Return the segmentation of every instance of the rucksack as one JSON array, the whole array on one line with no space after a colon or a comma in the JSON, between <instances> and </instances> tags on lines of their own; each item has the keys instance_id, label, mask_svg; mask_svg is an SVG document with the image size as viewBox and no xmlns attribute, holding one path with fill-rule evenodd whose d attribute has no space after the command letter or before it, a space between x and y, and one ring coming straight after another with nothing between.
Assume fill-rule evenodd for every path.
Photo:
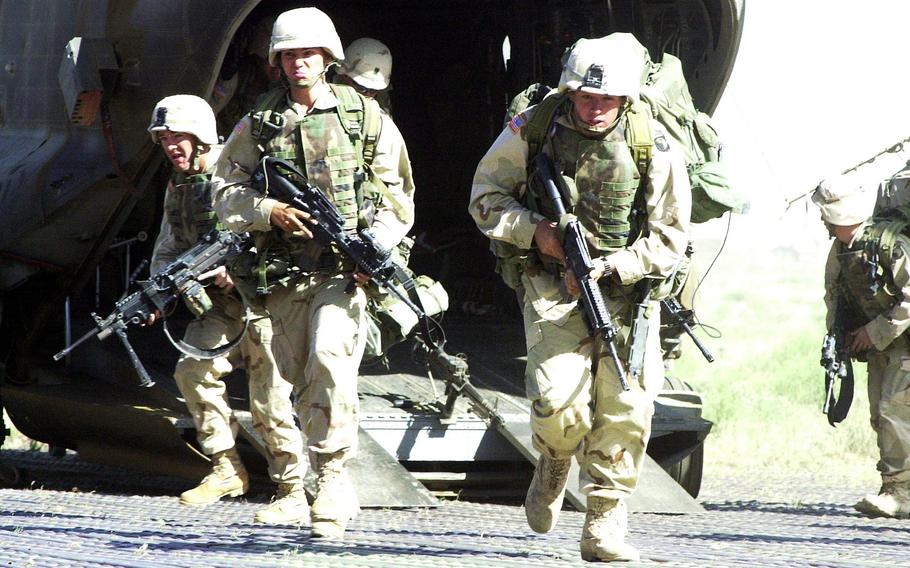
<instances>
[{"instance_id":1,"label":"rucksack","mask_svg":"<svg viewBox=\"0 0 910 568\"><path fill-rule=\"evenodd\" d=\"M902 234L906 237L910 237L910 204L904 206L883 210L872 217L869 221L870 228L867 240L868 254L877 270L879 266L892 266L898 235ZM890 288L893 284L893 275L888 275L887 279L881 279L880 284L884 284ZM876 273L876 279L884 275ZM897 292L891 289L892 296Z\"/></svg>"},{"instance_id":2,"label":"rucksack","mask_svg":"<svg viewBox=\"0 0 910 568\"><path fill-rule=\"evenodd\" d=\"M660 122L684 157L692 190L692 222L699 223L722 216L727 211L744 213L750 208L746 196L734 188L728 178L725 166L721 161L721 143L708 115L697 110L692 100L679 58L664 53L661 63L648 62L641 90L641 101L633 104L628 115L630 149L642 175L648 168L653 141L646 118L653 118ZM544 141L557 110L567 96L536 82L514 97L506 114L506 125L521 111L533 105L537 105L534 115L523 125L528 143L530 163Z\"/></svg>"}]
</instances>

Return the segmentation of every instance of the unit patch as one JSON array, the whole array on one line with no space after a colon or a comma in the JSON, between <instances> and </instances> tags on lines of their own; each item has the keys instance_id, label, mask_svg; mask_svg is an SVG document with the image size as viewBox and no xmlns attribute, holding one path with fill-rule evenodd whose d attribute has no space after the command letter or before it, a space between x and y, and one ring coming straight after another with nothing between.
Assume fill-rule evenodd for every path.
<instances>
[{"instance_id":1,"label":"unit patch","mask_svg":"<svg viewBox=\"0 0 910 568\"><path fill-rule=\"evenodd\" d=\"M654 140L654 144L657 149L663 152L669 151L669 144L666 138L662 135L658 135Z\"/></svg>"},{"instance_id":2,"label":"unit patch","mask_svg":"<svg viewBox=\"0 0 910 568\"><path fill-rule=\"evenodd\" d=\"M526 118L523 112L514 116L509 123L509 127L513 134L518 133L521 128L526 124Z\"/></svg>"}]
</instances>

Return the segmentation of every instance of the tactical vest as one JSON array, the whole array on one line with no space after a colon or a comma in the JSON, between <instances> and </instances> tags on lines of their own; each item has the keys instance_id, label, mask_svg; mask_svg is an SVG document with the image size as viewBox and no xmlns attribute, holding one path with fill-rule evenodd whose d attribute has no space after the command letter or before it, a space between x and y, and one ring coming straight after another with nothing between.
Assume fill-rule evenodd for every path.
<instances>
[{"instance_id":1,"label":"tactical vest","mask_svg":"<svg viewBox=\"0 0 910 568\"><path fill-rule=\"evenodd\" d=\"M565 178L571 194L567 209L575 214L587 232L591 252L597 256L608 254L626 247L637 238L639 222L632 215L633 205L641 176L633 160L625 140L625 128L623 124L618 125L602 139L591 139L574 130L558 124L553 135L542 151L551 156ZM556 215L536 177L529 179L530 191L534 194L541 213L554 220Z\"/></svg>"},{"instance_id":2,"label":"tactical vest","mask_svg":"<svg viewBox=\"0 0 910 568\"><path fill-rule=\"evenodd\" d=\"M292 161L307 177L307 181L323 190L343 216L346 230L353 232L372 223L371 212L382 200L381 183L369 172L380 130L379 110L375 103L366 99L348 86L329 84L339 104L332 109L315 110L300 118L294 130L287 135L280 134L284 126L284 113L289 108L286 88L275 89L263 95L251 113L252 125L251 133L260 143L264 154ZM330 247L323 247L314 241L301 239L276 230L269 233L261 245L257 268L259 293L264 292L276 283L286 281L293 273L321 271L334 272L353 269L353 265Z\"/></svg>"},{"instance_id":3,"label":"tactical vest","mask_svg":"<svg viewBox=\"0 0 910 568\"><path fill-rule=\"evenodd\" d=\"M191 175L180 173L175 173L171 179L171 186L166 193L164 208L164 213L171 227L174 237L183 249L188 249L196 244L202 236L219 226L213 206L212 196L213 188L210 173Z\"/></svg>"},{"instance_id":4,"label":"tactical vest","mask_svg":"<svg viewBox=\"0 0 910 568\"><path fill-rule=\"evenodd\" d=\"M596 257L626 248L643 235L645 230L644 207L635 204L643 198L642 178L649 170L653 140L648 119L631 106L624 109L618 125L601 139L590 138L557 122L559 118L571 112L571 105L565 95L554 95L544 99L526 125L524 135L529 147L528 164L538 152L544 152L551 156L564 177L571 194L565 209L578 217L587 234L590 252ZM536 176L529 175L529 189L525 206L552 219L557 219L552 206Z\"/></svg>"}]
</instances>

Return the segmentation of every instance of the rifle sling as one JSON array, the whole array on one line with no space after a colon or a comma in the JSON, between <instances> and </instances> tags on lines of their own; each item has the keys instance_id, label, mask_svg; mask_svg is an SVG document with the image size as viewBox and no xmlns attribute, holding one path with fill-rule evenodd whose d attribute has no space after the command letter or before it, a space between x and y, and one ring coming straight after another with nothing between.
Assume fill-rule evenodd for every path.
<instances>
[{"instance_id":1,"label":"rifle sling","mask_svg":"<svg viewBox=\"0 0 910 568\"><path fill-rule=\"evenodd\" d=\"M852 362L847 358L843 363L847 367L847 372L840 382L838 395L834 403L828 408L827 417L829 423L832 427L843 421L847 416L852 404L854 392L854 380L852 366Z\"/></svg>"},{"instance_id":2,"label":"rifle sling","mask_svg":"<svg viewBox=\"0 0 910 568\"><path fill-rule=\"evenodd\" d=\"M175 340L169 330L167 324L167 319L163 317L163 325L164 333L177 350L186 355L200 359L213 359L224 355L239 344L247 332L250 322L248 305L245 297L240 294L244 306L243 327L238 335L223 345L210 349L197 347L189 344L182 339Z\"/></svg>"},{"instance_id":3,"label":"rifle sling","mask_svg":"<svg viewBox=\"0 0 910 568\"><path fill-rule=\"evenodd\" d=\"M407 272L397 265L394 273L396 278L401 284L411 301L419 308L421 313L416 314L420 325L420 331L424 338L425 342L428 346L437 347L436 341L432 338L429 322L429 318L417 292L417 286L415 280L407 274Z\"/></svg>"}]
</instances>

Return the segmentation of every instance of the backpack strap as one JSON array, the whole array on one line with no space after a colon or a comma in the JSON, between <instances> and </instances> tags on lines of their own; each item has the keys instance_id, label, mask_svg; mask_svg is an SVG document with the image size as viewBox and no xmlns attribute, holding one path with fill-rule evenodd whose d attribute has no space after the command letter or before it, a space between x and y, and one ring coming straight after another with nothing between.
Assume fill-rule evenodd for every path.
<instances>
[{"instance_id":1,"label":"backpack strap","mask_svg":"<svg viewBox=\"0 0 910 568\"><path fill-rule=\"evenodd\" d=\"M546 139L548 133L559 108L567 98L566 94L560 93L547 95L540 103L536 105L534 114L527 122L524 127L525 131L525 135L529 150L528 157L528 163L532 163L534 158L540 150Z\"/></svg>"},{"instance_id":2,"label":"backpack strap","mask_svg":"<svg viewBox=\"0 0 910 568\"><path fill-rule=\"evenodd\" d=\"M643 103L633 103L627 108L626 113L628 123L627 136L627 142L640 174L643 179L650 168L654 144L650 121L650 114Z\"/></svg>"},{"instance_id":3,"label":"backpack strap","mask_svg":"<svg viewBox=\"0 0 910 568\"><path fill-rule=\"evenodd\" d=\"M374 100L366 98L347 85L328 83L339 103L338 110L340 119L345 130L359 149L358 159L362 164L372 164L381 127L380 116L381 111Z\"/></svg>"},{"instance_id":4,"label":"backpack strap","mask_svg":"<svg viewBox=\"0 0 910 568\"><path fill-rule=\"evenodd\" d=\"M288 90L284 87L278 87L260 95L257 99L253 109L248 113L252 121L251 136L258 141L259 151L264 151L265 145L282 130L286 121L282 113Z\"/></svg>"}]
</instances>

